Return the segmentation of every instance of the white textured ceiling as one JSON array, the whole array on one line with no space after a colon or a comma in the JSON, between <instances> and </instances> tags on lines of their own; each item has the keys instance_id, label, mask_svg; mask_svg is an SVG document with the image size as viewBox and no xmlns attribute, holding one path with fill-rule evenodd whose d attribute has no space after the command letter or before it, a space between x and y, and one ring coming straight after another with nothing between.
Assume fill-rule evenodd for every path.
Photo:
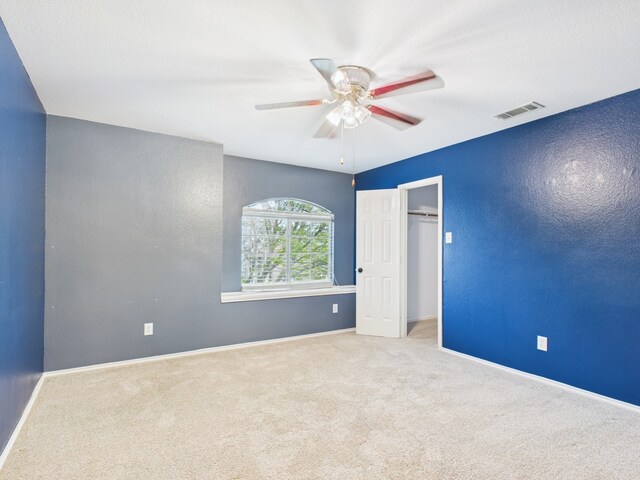
<instances>
[{"instance_id":1,"label":"white textured ceiling","mask_svg":"<svg viewBox=\"0 0 640 480\"><path fill-rule=\"evenodd\" d=\"M536 119L640 87L640 0L599 0L457 0L293 0L289 1L203 0L0 0L0 13L48 113L222 143L226 154L351 172L352 132L347 132L345 143L346 166L339 166L340 140L311 139L330 106L308 107L274 111L255 111L254 104L327 97L326 84L309 62L310 57L330 57L340 64L358 64L372 69L378 76L375 86L431 68L446 81L445 89L380 100L377 104L424 119L420 125L401 132L373 119L357 129L355 169L361 171ZM507 121L494 120L493 115L533 100L546 104L548 108Z\"/></svg>"}]
</instances>

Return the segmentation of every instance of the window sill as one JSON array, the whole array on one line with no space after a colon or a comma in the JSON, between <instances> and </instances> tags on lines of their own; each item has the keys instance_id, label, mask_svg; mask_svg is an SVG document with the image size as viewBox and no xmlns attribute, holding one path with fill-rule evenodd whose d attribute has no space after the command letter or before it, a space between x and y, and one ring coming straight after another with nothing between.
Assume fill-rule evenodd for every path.
<instances>
[{"instance_id":1,"label":"window sill","mask_svg":"<svg viewBox=\"0 0 640 480\"><path fill-rule=\"evenodd\" d=\"M228 303L250 301L270 300L275 299L299 298L304 297L333 295L346 294L355 294L355 285L348 285L346 286L336 286L325 288L320 288L300 290L291 289L291 290L252 291L238 292L221 292L221 303Z\"/></svg>"}]
</instances>

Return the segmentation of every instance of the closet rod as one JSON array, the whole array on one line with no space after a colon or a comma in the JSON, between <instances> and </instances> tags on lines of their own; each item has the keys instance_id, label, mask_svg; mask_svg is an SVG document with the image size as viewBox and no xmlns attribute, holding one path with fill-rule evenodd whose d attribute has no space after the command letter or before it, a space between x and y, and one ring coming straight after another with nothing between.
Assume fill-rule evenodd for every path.
<instances>
[{"instance_id":1,"label":"closet rod","mask_svg":"<svg viewBox=\"0 0 640 480\"><path fill-rule=\"evenodd\" d=\"M438 217L438 214L426 212L416 211L408 211L409 216L410 215L414 215L432 217Z\"/></svg>"}]
</instances>

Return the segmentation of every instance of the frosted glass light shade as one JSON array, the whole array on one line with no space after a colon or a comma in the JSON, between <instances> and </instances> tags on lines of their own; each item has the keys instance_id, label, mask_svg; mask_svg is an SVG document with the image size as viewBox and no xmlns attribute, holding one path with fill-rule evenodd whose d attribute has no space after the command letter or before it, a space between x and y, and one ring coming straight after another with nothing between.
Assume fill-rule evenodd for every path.
<instances>
[{"instance_id":1,"label":"frosted glass light shade","mask_svg":"<svg viewBox=\"0 0 640 480\"><path fill-rule=\"evenodd\" d=\"M360 105L358 105L355 109L355 110L354 114L359 123L362 124L368 120L371 116L371 112L366 108Z\"/></svg>"}]
</instances>

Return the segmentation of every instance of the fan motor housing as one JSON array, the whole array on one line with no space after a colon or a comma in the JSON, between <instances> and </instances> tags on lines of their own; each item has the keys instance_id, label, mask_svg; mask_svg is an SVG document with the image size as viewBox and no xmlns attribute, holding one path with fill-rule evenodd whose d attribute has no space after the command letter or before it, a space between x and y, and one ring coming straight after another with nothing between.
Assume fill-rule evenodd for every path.
<instances>
[{"instance_id":1,"label":"fan motor housing","mask_svg":"<svg viewBox=\"0 0 640 480\"><path fill-rule=\"evenodd\" d=\"M344 65L338 67L338 71L342 73L339 75L334 74L335 79L334 81L339 92L344 94L349 93L354 93L359 97L364 97L368 91L373 74L366 68L354 65ZM349 85L346 85L344 81L340 80L345 77ZM351 90L349 92L344 90Z\"/></svg>"}]
</instances>

